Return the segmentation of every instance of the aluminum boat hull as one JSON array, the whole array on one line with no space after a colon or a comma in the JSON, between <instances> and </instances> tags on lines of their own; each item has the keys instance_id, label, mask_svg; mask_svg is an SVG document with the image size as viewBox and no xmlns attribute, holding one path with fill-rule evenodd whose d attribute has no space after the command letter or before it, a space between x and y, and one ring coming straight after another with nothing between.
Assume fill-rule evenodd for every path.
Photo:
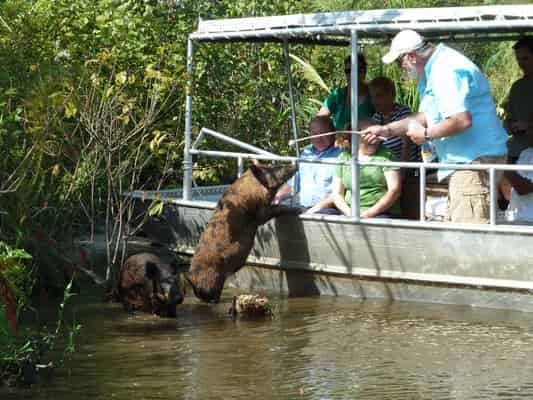
<instances>
[{"instance_id":1,"label":"aluminum boat hull","mask_svg":"<svg viewBox=\"0 0 533 400\"><path fill-rule=\"evenodd\" d=\"M478 226L453 226L442 223L422 223L394 220L381 220L357 222L347 218L325 216L312 218L298 217L281 217L271 221L259 229L246 266L227 282L244 290L275 290L290 295L346 295L361 298L379 298L395 301L411 301L456 304L527 311L533 311L533 253L530 246L533 242L533 233L514 227L501 227L492 231ZM143 229L148 236L182 254L192 255L216 205L216 196L203 200L183 201L174 197L179 192L159 192L166 200L162 215L149 220ZM137 211L141 213L148 208L154 193L136 194Z\"/></svg>"}]
</instances>

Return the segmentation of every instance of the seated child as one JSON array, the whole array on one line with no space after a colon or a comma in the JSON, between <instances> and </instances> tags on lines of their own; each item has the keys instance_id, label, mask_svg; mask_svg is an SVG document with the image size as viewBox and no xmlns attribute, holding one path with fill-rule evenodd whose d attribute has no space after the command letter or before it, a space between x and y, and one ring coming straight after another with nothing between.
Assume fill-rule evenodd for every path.
<instances>
[{"instance_id":1,"label":"seated child","mask_svg":"<svg viewBox=\"0 0 533 400\"><path fill-rule=\"evenodd\" d=\"M401 175L398 167L360 166L360 200L361 218L384 217L396 217L400 215L399 199L401 192ZM333 190L331 194L323 199L316 205L307 211L307 213L316 213L326 209L335 209L340 213L347 216L351 215L351 165L337 165L333 177ZM358 156L360 161L395 161L393 154L379 143L371 144L364 142L359 135L359 151ZM351 135L347 135L341 145L346 150L350 148ZM351 159L351 154L347 151L338 156L338 160L347 161Z\"/></svg>"},{"instance_id":2,"label":"seated child","mask_svg":"<svg viewBox=\"0 0 533 400\"><path fill-rule=\"evenodd\" d=\"M280 202L285 198L297 193L299 205L306 208L312 207L316 204L323 198L330 194L332 190L332 176L335 165L331 164L318 164L301 162L299 165L299 170L292 182L283 186L278 192L273 202ZM331 135L311 138L311 144L302 149L299 159L320 160L336 160L341 151L335 144L335 135ZM326 116L317 116L311 120L309 128L311 135L316 135L334 131L332 120Z\"/></svg>"}]
</instances>

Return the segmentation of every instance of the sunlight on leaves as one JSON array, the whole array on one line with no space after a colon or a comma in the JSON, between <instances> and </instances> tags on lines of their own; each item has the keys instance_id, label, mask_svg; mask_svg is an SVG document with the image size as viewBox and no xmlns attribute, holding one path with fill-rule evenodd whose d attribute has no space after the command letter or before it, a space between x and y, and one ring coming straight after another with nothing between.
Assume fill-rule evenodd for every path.
<instances>
[{"instance_id":1,"label":"sunlight on leaves","mask_svg":"<svg viewBox=\"0 0 533 400\"><path fill-rule=\"evenodd\" d=\"M298 62L301 67L303 74L304 78L310 82L316 84L327 92L329 93L330 90L316 70L313 66L300 58L292 54L288 54L291 58Z\"/></svg>"}]
</instances>

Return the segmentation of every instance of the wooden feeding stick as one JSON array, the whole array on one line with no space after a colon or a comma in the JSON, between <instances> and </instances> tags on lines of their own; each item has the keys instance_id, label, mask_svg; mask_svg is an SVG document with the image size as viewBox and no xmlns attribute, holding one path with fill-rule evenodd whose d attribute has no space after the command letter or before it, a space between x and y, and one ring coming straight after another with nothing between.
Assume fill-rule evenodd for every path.
<instances>
[{"instance_id":1,"label":"wooden feeding stick","mask_svg":"<svg viewBox=\"0 0 533 400\"><path fill-rule=\"evenodd\" d=\"M320 134L307 136L302 138L289 140L288 144L291 148L293 146L298 142L299 142L319 137L332 135L340 133L350 133L350 134L354 133L359 135L363 135L363 131L362 131L361 131L339 130L341 131L336 131L328 132ZM384 141L388 139L382 136L378 136L379 139Z\"/></svg>"}]
</instances>

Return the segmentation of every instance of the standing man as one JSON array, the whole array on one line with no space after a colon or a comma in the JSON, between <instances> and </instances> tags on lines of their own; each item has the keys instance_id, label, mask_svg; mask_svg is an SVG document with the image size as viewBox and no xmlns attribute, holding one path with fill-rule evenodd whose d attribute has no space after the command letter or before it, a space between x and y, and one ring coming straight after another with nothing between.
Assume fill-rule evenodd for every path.
<instances>
[{"instance_id":1,"label":"standing man","mask_svg":"<svg viewBox=\"0 0 533 400\"><path fill-rule=\"evenodd\" d=\"M394 37L389 51L383 58L384 64L396 61L409 77L417 79L420 98L419 112L414 116L420 124L409 124L410 118L384 125L370 127L365 130L369 140L379 141L378 136L401 136L406 135L418 145L430 140L435 148L440 162L469 164L482 163L496 164L505 162L506 152L506 134L497 116L489 82L476 65L462 54L442 44L435 46L413 30L403 30ZM448 170L440 169L438 173L439 181L450 176L448 195L449 199L448 216L452 222L471 223L488 223L490 216L489 201L490 197L488 173L484 171L468 170Z\"/></svg>"},{"instance_id":2,"label":"standing man","mask_svg":"<svg viewBox=\"0 0 533 400\"><path fill-rule=\"evenodd\" d=\"M509 163L515 163L520 155L521 151L529 147L529 141L526 132L528 128L528 122L533 114L533 37L526 36L519 39L513 47L516 59L519 66L523 73L523 77L514 82L511 88L509 95L506 109L507 113L507 117L504 124L511 137L508 143L509 159Z\"/></svg>"},{"instance_id":3,"label":"standing man","mask_svg":"<svg viewBox=\"0 0 533 400\"><path fill-rule=\"evenodd\" d=\"M332 192L332 177L335 166L334 164L317 164L301 162L299 165L299 170L290 184L286 184L278 191L273 202L277 203L295 194L299 195L298 201L299 205L305 208L310 208ZM321 136L315 137L313 136L335 131L331 118L327 116L317 116L312 119L310 123L309 128L311 135L311 145L305 147L300 154L301 159L329 161L335 161L342 150L334 145L336 135Z\"/></svg>"}]
</instances>

